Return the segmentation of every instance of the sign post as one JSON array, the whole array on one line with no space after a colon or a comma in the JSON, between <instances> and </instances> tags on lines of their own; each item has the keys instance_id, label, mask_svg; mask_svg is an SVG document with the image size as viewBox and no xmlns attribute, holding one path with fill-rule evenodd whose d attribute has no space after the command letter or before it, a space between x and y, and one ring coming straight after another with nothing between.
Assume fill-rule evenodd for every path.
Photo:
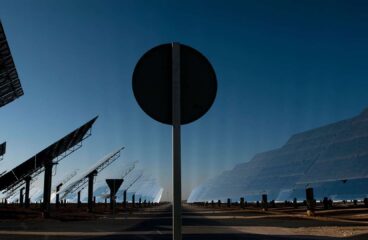
<instances>
[{"instance_id":1,"label":"sign post","mask_svg":"<svg viewBox=\"0 0 368 240\"><path fill-rule=\"evenodd\" d=\"M106 179L106 182L108 186L110 189L110 208L112 211L113 215L115 215L116 198L116 194L122 184L124 180L125 179Z\"/></svg>"},{"instance_id":2,"label":"sign post","mask_svg":"<svg viewBox=\"0 0 368 240\"><path fill-rule=\"evenodd\" d=\"M145 113L154 119L162 123L172 125L173 189L173 240L182 240L181 195L181 125L190 123L198 119L206 113L210 108L215 100L217 89L217 82L215 72L208 60L198 51L188 46L177 43L158 45L145 53L138 62L134 70L132 82L133 92L138 103Z\"/></svg>"},{"instance_id":3,"label":"sign post","mask_svg":"<svg viewBox=\"0 0 368 240\"><path fill-rule=\"evenodd\" d=\"M180 45L177 43L173 43L172 46L172 109L173 131L173 240L181 240L181 176L181 132L180 111L181 107L180 98Z\"/></svg>"}]
</instances>

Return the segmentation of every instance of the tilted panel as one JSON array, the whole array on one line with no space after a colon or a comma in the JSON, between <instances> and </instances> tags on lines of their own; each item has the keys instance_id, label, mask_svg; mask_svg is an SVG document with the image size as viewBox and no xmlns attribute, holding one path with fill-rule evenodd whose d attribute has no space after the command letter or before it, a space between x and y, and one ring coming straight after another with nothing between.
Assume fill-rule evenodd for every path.
<instances>
[{"instance_id":1,"label":"tilted panel","mask_svg":"<svg viewBox=\"0 0 368 240\"><path fill-rule=\"evenodd\" d=\"M86 123L51 145L27 160L10 171L0 177L0 190L9 189L17 184L24 179L24 177L31 175L41 170L46 162L53 160L65 153L70 149L74 147L81 142L88 133L91 128L97 117L96 117Z\"/></svg>"},{"instance_id":2,"label":"tilted panel","mask_svg":"<svg viewBox=\"0 0 368 240\"><path fill-rule=\"evenodd\" d=\"M244 197L249 200L251 199L258 200L262 192L269 194L269 199L288 200L294 197L300 198L304 196L305 186L310 185L319 188L316 194L323 193L335 199L348 199L353 196L368 197L368 189L362 187L368 180L368 135L368 108L358 116L331 124L294 135L285 145L278 149L258 154L249 162L236 166L231 172L226 172L215 178L210 180L196 188L189 197L190 201L202 201L231 198L237 199Z\"/></svg>"},{"instance_id":3,"label":"tilted panel","mask_svg":"<svg viewBox=\"0 0 368 240\"><path fill-rule=\"evenodd\" d=\"M61 197L62 199L67 197L70 194L75 192L79 190L83 190L88 181L88 176L92 174L96 174L100 172L120 157L120 152L125 148L123 147L112 153L109 154L103 158L95 164L78 179L73 182L67 186L62 190L60 192L64 193Z\"/></svg>"},{"instance_id":4,"label":"tilted panel","mask_svg":"<svg viewBox=\"0 0 368 240\"><path fill-rule=\"evenodd\" d=\"M0 145L0 156L3 156L5 154L6 150L6 142L5 142L1 144Z\"/></svg>"},{"instance_id":5,"label":"tilted panel","mask_svg":"<svg viewBox=\"0 0 368 240\"><path fill-rule=\"evenodd\" d=\"M15 66L5 34L5 33L0 20L0 107L1 107L9 103L18 98L24 94L21 86Z\"/></svg>"}]
</instances>

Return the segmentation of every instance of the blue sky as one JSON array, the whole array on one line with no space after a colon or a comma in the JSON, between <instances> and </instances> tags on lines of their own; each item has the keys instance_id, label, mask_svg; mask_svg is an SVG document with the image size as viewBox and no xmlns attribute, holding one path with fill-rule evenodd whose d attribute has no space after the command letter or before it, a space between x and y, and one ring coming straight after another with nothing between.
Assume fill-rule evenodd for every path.
<instances>
[{"instance_id":1,"label":"blue sky","mask_svg":"<svg viewBox=\"0 0 368 240\"><path fill-rule=\"evenodd\" d=\"M356 115L368 105L367 89L368 85L368 4L362 1L140 1L72 1L0 0L0 17L4 26L25 94L18 100L0 109L0 141L8 141L6 158L0 165L1 169L10 169L98 114L91 138L86 141L83 148L63 161L58 167L55 179L62 178L63 174L75 168L85 169L105 155L124 145L121 161L116 163L115 169L125 161L138 160L146 173L157 178L166 191L164 197L170 196L171 180L171 130L169 126L158 123L146 116L135 101L131 86L131 79L134 67L141 55L158 44L177 41L195 48L202 52L212 63L218 77L218 94L214 104L208 113L198 121L183 127L182 156L183 196L187 196L193 187L210 177L214 176L238 163L248 161L255 153L280 147L292 134Z\"/></svg>"}]
</instances>

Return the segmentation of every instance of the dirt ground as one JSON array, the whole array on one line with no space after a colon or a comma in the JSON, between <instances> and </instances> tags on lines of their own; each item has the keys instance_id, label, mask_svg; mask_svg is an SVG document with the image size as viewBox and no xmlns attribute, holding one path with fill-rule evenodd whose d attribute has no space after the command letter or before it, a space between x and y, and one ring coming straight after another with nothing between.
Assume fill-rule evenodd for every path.
<instances>
[{"instance_id":1,"label":"dirt ground","mask_svg":"<svg viewBox=\"0 0 368 240\"><path fill-rule=\"evenodd\" d=\"M318 205L314 216L307 216L305 206L300 206L296 208L289 206L279 206L271 207L266 211L251 205L243 209L238 206L228 206L215 207L183 204L183 229L184 239L355 239L359 240L368 239L368 209L363 205L351 205L337 204L331 209L326 210ZM97 204L91 214L85 205L78 209L76 205L69 205L57 209L53 206L50 218L44 218L40 206L32 205L30 209L25 209L15 205L0 208L0 239L120 239L119 237L126 239L146 239L171 239L171 207L168 203L160 206L141 208L132 208L124 209L120 206L113 215L108 205Z\"/></svg>"}]
</instances>

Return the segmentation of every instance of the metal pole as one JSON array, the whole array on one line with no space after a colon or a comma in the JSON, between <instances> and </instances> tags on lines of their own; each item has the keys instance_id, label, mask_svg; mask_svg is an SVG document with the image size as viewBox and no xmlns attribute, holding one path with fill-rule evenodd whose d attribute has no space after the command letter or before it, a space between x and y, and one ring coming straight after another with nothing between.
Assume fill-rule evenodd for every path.
<instances>
[{"instance_id":1,"label":"metal pole","mask_svg":"<svg viewBox=\"0 0 368 240\"><path fill-rule=\"evenodd\" d=\"M25 191L25 206L27 209L30 205L30 200L29 196L30 190L30 185L31 177L29 176L28 175L25 179L26 184Z\"/></svg>"},{"instance_id":2,"label":"metal pole","mask_svg":"<svg viewBox=\"0 0 368 240\"><path fill-rule=\"evenodd\" d=\"M60 183L56 188L56 192L57 192L56 196L56 200L55 205L56 203L56 208L59 208L60 204L60 197L59 193L61 186L62 188L63 183Z\"/></svg>"},{"instance_id":3,"label":"metal pole","mask_svg":"<svg viewBox=\"0 0 368 240\"><path fill-rule=\"evenodd\" d=\"M77 196L77 206L78 208L81 207L81 191L82 190L78 191Z\"/></svg>"},{"instance_id":4,"label":"metal pole","mask_svg":"<svg viewBox=\"0 0 368 240\"><path fill-rule=\"evenodd\" d=\"M46 218L50 216L50 202L51 192L52 176L52 172L53 164L52 160L48 160L45 164L44 183L44 188L43 203L43 207L44 217L46 217Z\"/></svg>"},{"instance_id":5,"label":"metal pole","mask_svg":"<svg viewBox=\"0 0 368 240\"><path fill-rule=\"evenodd\" d=\"M127 190L124 190L123 199L123 207L126 208L127 206Z\"/></svg>"},{"instance_id":6,"label":"metal pole","mask_svg":"<svg viewBox=\"0 0 368 240\"><path fill-rule=\"evenodd\" d=\"M88 174L88 211L91 212L93 211L93 189L94 177L97 173L97 171L92 172L89 176Z\"/></svg>"},{"instance_id":7,"label":"metal pole","mask_svg":"<svg viewBox=\"0 0 368 240\"><path fill-rule=\"evenodd\" d=\"M23 203L24 193L23 193L25 188L24 187L20 189L20 197L19 198L20 206L23 207Z\"/></svg>"},{"instance_id":8,"label":"metal pole","mask_svg":"<svg viewBox=\"0 0 368 240\"><path fill-rule=\"evenodd\" d=\"M173 43L172 46L172 113L173 135L173 240L182 240L181 221L181 143L180 128L181 120L180 87L180 43Z\"/></svg>"},{"instance_id":9,"label":"metal pole","mask_svg":"<svg viewBox=\"0 0 368 240\"><path fill-rule=\"evenodd\" d=\"M113 191L114 190L110 189L110 208L112 211L113 213L114 209L114 198Z\"/></svg>"}]
</instances>

